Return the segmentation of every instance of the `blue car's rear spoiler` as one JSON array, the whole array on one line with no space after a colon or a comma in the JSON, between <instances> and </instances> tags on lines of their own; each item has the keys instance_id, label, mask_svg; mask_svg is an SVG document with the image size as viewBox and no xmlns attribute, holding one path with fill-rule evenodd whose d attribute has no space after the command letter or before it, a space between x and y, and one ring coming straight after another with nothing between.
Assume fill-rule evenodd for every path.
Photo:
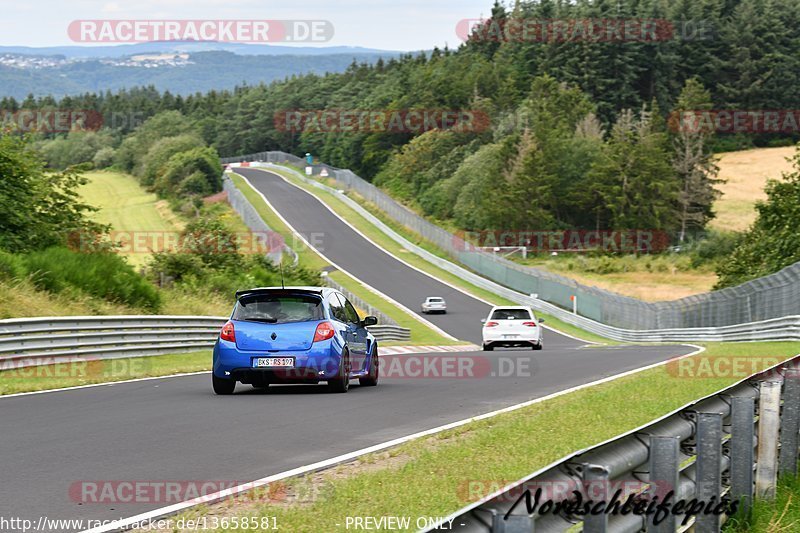
<instances>
[{"instance_id":1,"label":"blue car's rear spoiler","mask_svg":"<svg viewBox=\"0 0 800 533\"><path fill-rule=\"evenodd\" d=\"M306 287L288 287L284 288L278 287L268 287L264 288L257 288L237 291L235 294L236 301L245 296L268 293L275 294L289 294L306 293L320 295L322 294L322 289Z\"/></svg>"}]
</instances>

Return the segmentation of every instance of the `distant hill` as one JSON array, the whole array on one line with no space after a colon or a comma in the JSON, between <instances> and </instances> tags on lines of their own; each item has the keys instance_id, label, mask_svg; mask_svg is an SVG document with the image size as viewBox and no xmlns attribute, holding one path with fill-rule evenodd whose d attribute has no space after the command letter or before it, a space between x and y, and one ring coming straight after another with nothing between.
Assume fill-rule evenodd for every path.
<instances>
[{"instance_id":1,"label":"distant hill","mask_svg":"<svg viewBox=\"0 0 800 533\"><path fill-rule=\"evenodd\" d=\"M144 53L167 52L184 52L193 53L211 51L226 51L242 55L308 55L312 56L345 54L352 55L374 54L388 56L397 56L400 52L348 46L314 47L284 46L280 45L213 42L158 41L144 43L96 46L83 46L75 45L50 47L0 46L0 54L18 54L42 56L63 56L67 58L117 58Z\"/></svg>"},{"instance_id":2,"label":"distant hill","mask_svg":"<svg viewBox=\"0 0 800 533\"><path fill-rule=\"evenodd\" d=\"M57 66L44 68L22 68L0 65L0 95L23 99L29 94L40 96L52 95L58 97L89 92L101 92L139 86L153 85L161 91L167 90L175 94L185 94L232 88L244 84L254 85L299 74L344 71L353 61L373 63L381 57L388 59L397 56L399 52L364 52L330 53L330 47L327 53L244 55L226 51L213 51L190 53L187 64L175 65L161 65L148 68L141 66L120 66L126 56L115 59L95 59L65 62ZM128 53L152 53L162 49L129 49ZM290 47L269 47L295 51L300 50ZM0 50L0 55L15 53ZM58 47L62 56L66 47ZM0 47L7 49L16 47Z\"/></svg>"}]
</instances>

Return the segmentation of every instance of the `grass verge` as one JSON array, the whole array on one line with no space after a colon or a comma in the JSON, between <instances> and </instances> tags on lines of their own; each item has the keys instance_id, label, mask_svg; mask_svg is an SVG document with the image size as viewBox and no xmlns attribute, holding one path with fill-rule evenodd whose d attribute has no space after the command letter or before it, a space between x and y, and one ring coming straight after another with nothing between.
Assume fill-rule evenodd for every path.
<instances>
[{"instance_id":1,"label":"grass verge","mask_svg":"<svg viewBox=\"0 0 800 533\"><path fill-rule=\"evenodd\" d=\"M403 247L344 202L336 195L312 186L297 178L291 169L275 171L322 201L379 246L415 267L494 305L519 305L514 302L474 285L451 273L436 266ZM375 206L365 201L356 195L348 194L382 222L398 234L429 252L446 259L451 260L442 250L412 231L392 220ZM536 313L547 320L547 326L559 331L586 340L606 344L621 344L591 333L544 313Z\"/></svg>"},{"instance_id":2,"label":"grass verge","mask_svg":"<svg viewBox=\"0 0 800 533\"><path fill-rule=\"evenodd\" d=\"M112 302L101 298L94 297L76 289L68 289L58 293L52 293L37 288L32 281L26 278L20 279L0 279L0 293L4 295L0 299L0 319L14 318L22 316L29 317L54 316L109 315L142 314L142 310L124 304Z\"/></svg>"},{"instance_id":3,"label":"grass verge","mask_svg":"<svg viewBox=\"0 0 800 533\"><path fill-rule=\"evenodd\" d=\"M410 345L446 345L463 344L463 341L455 341L443 336L434 330L426 326L399 308L387 302L353 278L340 271L330 273L332 279L371 305L379 309L401 326L411 329L411 341L403 343ZM319 271L330 265L324 258L296 238L292 231L248 184L242 177L232 173L228 173L233 182L249 201L271 229L281 234L286 241L298 255L299 265Z\"/></svg>"},{"instance_id":4,"label":"grass verge","mask_svg":"<svg viewBox=\"0 0 800 533\"><path fill-rule=\"evenodd\" d=\"M724 533L767 532L782 532L789 533L793 531L800 531L800 505L797 505L797 501L800 496L800 477L787 477L779 479L775 500L771 502L763 501L756 501L753 506L752 511L749 517L734 516L723 528Z\"/></svg>"},{"instance_id":5,"label":"grass verge","mask_svg":"<svg viewBox=\"0 0 800 533\"><path fill-rule=\"evenodd\" d=\"M318 473L275 483L252 500L240 499L195 508L180 515L185 518L201 516L274 517L280 529L292 531L333 531L344 528L346 517L409 516L413 521L417 517L444 517L484 495L480 490L471 493L470 486L489 491L519 479L571 453L639 427L684 405L739 381L745 376L693 377L675 376L674 367L660 366L487 419L475 422L363 457L356 461ZM775 358L786 359L799 352L800 343L777 342L773 343L708 344L706 352L692 357L699 358L734 356L749 357L758 369L775 364Z\"/></svg>"},{"instance_id":6,"label":"grass verge","mask_svg":"<svg viewBox=\"0 0 800 533\"><path fill-rule=\"evenodd\" d=\"M163 376L211 369L211 349L187 353L102 360L93 360L89 358L74 362L4 370L0 372L0 395L47 390L93 384L114 382L140 378Z\"/></svg>"}]
</instances>

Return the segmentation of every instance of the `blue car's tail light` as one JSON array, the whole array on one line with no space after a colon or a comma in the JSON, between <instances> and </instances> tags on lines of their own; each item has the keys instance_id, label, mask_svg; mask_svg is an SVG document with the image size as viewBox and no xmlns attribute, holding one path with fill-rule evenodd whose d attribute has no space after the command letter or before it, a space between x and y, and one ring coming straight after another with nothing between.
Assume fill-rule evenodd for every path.
<instances>
[{"instance_id":1,"label":"blue car's tail light","mask_svg":"<svg viewBox=\"0 0 800 533\"><path fill-rule=\"evenodd\" d=\"M234 324L229 320L222 328L220 334L220 339L227 341L234 342L236 341L235 336Z\"/></svg>"},{"instance_id":2,"label":"blue car's tail light","mask_svg":"<svg viewBox=\"0 0 800 533\"><path fill-rule=\"evenodd\" d=\"M332 324L327 321L323 321L318 324L314 335L313 342L323 341L334 337L335 331Z\"/></svg>"}]
</instances>

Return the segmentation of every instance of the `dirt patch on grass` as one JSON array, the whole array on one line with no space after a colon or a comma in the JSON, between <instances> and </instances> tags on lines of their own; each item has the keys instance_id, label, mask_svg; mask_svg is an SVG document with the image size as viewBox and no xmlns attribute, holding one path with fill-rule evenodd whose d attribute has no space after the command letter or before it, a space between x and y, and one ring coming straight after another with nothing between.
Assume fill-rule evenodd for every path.
<instances>
[{"instance_id":1,"label":"dirt patch on grass","mask_svg":"<svg viewBox=\"0 0 800 533\"><path fill-rule=\"evenodd\" d=\"M165 200L159 200L154 205L156 210L162 219L167 223L172 226L178 231L181 231L185 228L186 222L180 217L170 208L169 203Z\"/></svg>"},{"instance_id":2,"label":"dirt patch on grass","mask_svg":"<svg viewBox=\"0 0 800 533\"><path fill-rule=\"evenodd\" d=\"M602 275L596 275L569 273L568 275L580 283L601 288L645 301L653 302L673 300L710 291L716 282L718 276L711 272L697 272L654 273L640 272L621 273Z\"/></svg>"}]
</instances>

